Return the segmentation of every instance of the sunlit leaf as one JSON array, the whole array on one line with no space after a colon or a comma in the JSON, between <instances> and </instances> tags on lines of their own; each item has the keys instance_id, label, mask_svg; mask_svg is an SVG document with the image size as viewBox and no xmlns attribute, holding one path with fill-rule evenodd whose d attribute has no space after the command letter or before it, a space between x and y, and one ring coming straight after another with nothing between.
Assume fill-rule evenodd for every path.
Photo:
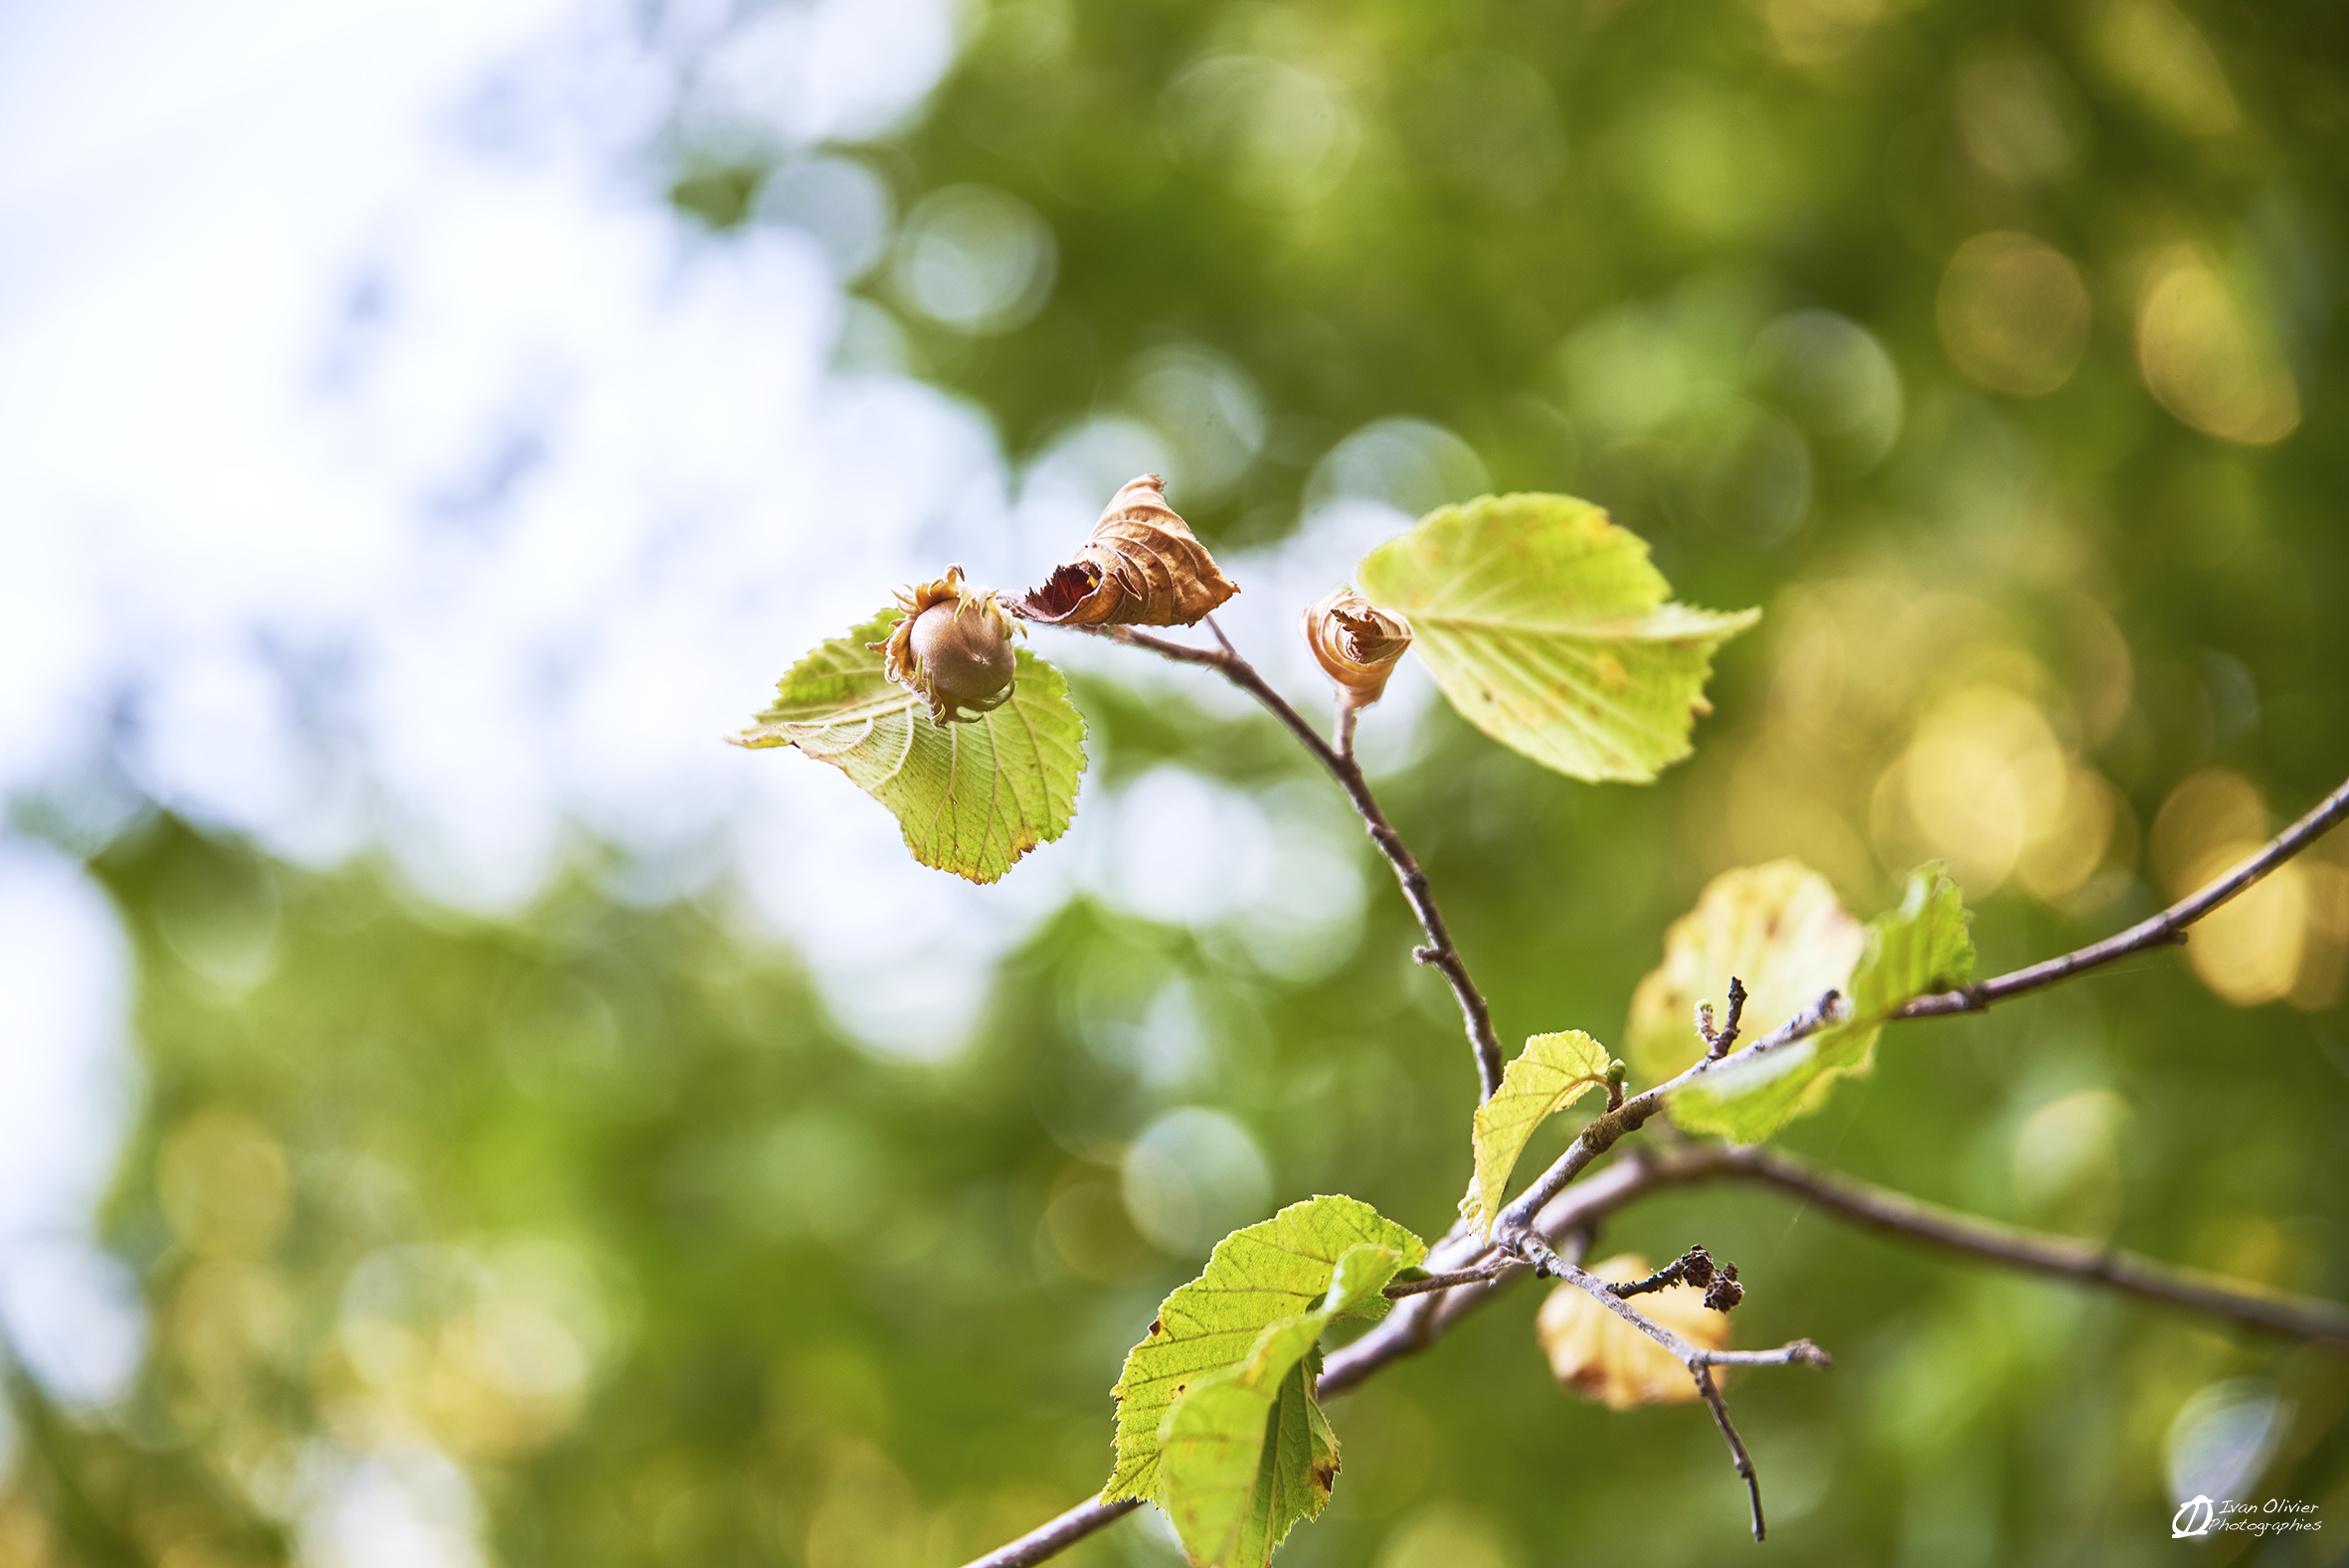
<instances>
[{"instance_id":1,"label":"sunlit leaf","mask_svg":"<svg viewBox=\"0 0 2349 1568\"><path fill-rule=\"evenodd\" d=\"M887 677L882 652L867 644L884 643L904 612L893 610L818 647L796 664L779 683L779 696L735 742L753 748L792 746L839 769L898 817L908 847L920 862L983 883L994 881L1032 847L1057 838L1070 824L1083 767L1084 724L1058 671L1023 648L1017 651L1014 689L1002 705L966 723L933 723L922 699Z\"/></svg>"},{"instance_id":2,"label":"sunlit leaf","mask_svg":"<svg viewBox=\"0 0 2349 1568\"><path fill-rule=\"evenodd\" d=\"M1628 1323L1577 1285L1561 1281L1544 1301L1536 1319L1536 1335L1560 1384L1618 1411L1645 1404L1691 1402L1700 1397L1691 1373L1670 1352ZM1685 1283L1634 1298L1633 1306L1644 1315L1704 1349L1723 1349L1729 1341L1730 1318L1704 1306L1705 1292ZM1644 1258L1627 1253L1593 1266L1589 1272L1610 1283L1644 1280L1652 1271ZM1714 1369L1716 1384L1726 1381L1726 1368Z\"/></svg>"},{"instance_id":3,"label":"sunlit leaf","mask_svg":"<svg viewBox=\"0 0 2349 1568\"><path fill-rule=\"evenodd\" d=\"M1269 1324L1322 1309L1342 1260L1352 1248L1366 1245L1391 1252L1397 1269L1417 1266L1427 1254L1424 1242L1364 1204L1345 1196L1322 1196L1288 1207L1267 1220L1232 1233L1216 1245L1201 1276L1166 1297L1146 1337L1130 1351L1113 1395L1118 1401L1115 1468L1102 1493L1104 1500L1157 1497L1161 1424L1175 1399L1200 1378L1241 1364ZM1365 1300L1352 1284L1342 1310L1381 1316L1388 1304L1372 1289Z\"/></svg>"},{"instance_id":4,"label":"sunlit leaf","mask_svg":"<svg viewBox=\"0 0 2349 1568\"><path fill-rule=\"evenodd\" d=\"M1403 1263L1399 1253L1366 1243L1347 1250L1320 1308L1266 1325L1240 1363L1199 1377L1174 1401L1162 1425L1159 1498L1197 1568L1262 1568L1295 1521L1317 1516L1330 1496L1339 1464L1338 1444L1314 1397L1320 1336L1337 1316L1384 1309L1379 1293Z\"/></svg>"},{"instance_id":5,"label":"sunlit leaf","mask_svg":"<svg viewBox=\"0 0 2349 1568\"><path fill-rule=\"evenodd\" d=\"M1724 872L1706 886L1693 910L1666 930L1663 962L1643 978L1632 996L1626 1053L1647 1082L1664 1082L1690 1065L1706 1050L1694 1024L1697 1004L1711 1000L1724 1022L1729 978L1741 979L1746 992L1738 1037L1749 1043L1786 1021L1829 989L1845 989L1865 942L1865 929L1843 907L1826 879L1794 860L1782 860Z\"/></svg>"},{"instance_id":6,"label":"sunlit leaf","mask_svg":"<svg viewBox=\"0 0 2349 1568\"><path fill-rule=\"evenodd\" d=\"M1853 968L1848 989L1849 1013L1841 1022L1810 1037L1707 1072L1670 1096L1674 1123L1688 1131L1715 1133L1739 1142L1759 1142L1790 1121L1823 1105L1837 1077L1867 1070L1883 1020L1913 997L1963 985L1971 979L1974 955L1960 890L1937 863L1911 873L1901 906L1869 922L1862 956Z\"/></svg>"},{"instance_id":7,"label":"sunlit leaf","mask_svg":"<svg viewBox=\"0 0 2349 1568\"><path fill-rule=\"evenodd\" d=\"M1758 619L1759 611L1713 612L1667 602L1668 584L1649 562L1648 546L1589 503L1559 495L1515 494L1444 507L1362 559L1357 576L1361 590L1376 606L1406 615L1416 634L1415 645L1453 705L1486 733L1554 770L1582 780L1644 782L1689 753L1693 719L1710 710L1703 693L1715 648Z\"/></svg>"},{"instance_id":8,"label":"sunlit leaf","mask_svg":"<svg viewBox=\"0 0 2349 1568\"><path fill-rule=\"evenodd\" d=\"M1603 1046L1580 1030L1531 1036L1523 1052L1508 1064L1499 1090L1475 1111L1473 1122L1474 1185L1460 1207L1463 1214L1487 1233L1502 1205L1507 1183L1519 1156L1537 1126L1603 1082L1611 1060Z\"/></svg>"},{"instance_id":9,"label":"sunlit leaf","mask_svg":"<svg viewBox=\"0 0 2349 1568\"><path fill-rule=\"evenodd\" d=\"M1911 872L1900 907L1869 923L1867 944L1848 988L1855 1019L1881 1019L1917 996L1961 987L1972 980L1975 956L1969 930L1971 916L1964 906L1961 890L1939 863L1929 863Z\"/></svg>"}]
</instances>

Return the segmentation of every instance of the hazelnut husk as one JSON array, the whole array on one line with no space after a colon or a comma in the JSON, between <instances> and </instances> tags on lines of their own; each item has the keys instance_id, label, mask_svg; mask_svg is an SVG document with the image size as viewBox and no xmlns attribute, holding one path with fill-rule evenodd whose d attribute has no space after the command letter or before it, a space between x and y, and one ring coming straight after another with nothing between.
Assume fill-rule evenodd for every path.
<instances>
[{"instance_id":1,"label":"hazelnut husk","mask_svg":"<svg viewBox=\"0 0 2349 1568\"><path fill-rule=\"evenodd\" d=\"M1001 705L1013 692L1016 665L1010 637L1020 629L994 591L967 587L959 564L939 579L907 586L896 597L906 613L885 641L870 646L883 651L886 676L924 700L934 723L970 722Z\"/></svg>"},{"instance_id":2,"label":"hazelnut husk","mask_svg":"<svg viewBox=\"0 0 2349 1568\"><path fill-rule=\"evenodd\" d=\"M1362 707L1378 700L1394 668L1412 641L1412 629L1404 616L1373 607L1361 594L1350 588L1339 588L1305 612L1305 637L1318 662L1339 688L1344 707Z\"/></svg>"}]
</instances>

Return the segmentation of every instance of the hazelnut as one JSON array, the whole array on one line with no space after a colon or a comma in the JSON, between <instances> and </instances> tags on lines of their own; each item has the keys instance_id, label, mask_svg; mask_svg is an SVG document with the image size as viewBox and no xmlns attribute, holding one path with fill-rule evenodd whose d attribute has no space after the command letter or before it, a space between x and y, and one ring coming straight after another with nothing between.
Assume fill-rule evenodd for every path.
<instances>
[{"instance_id":1,"label":"hazelnut","mask_svg":"<svg viewBox=\"0 0 2349 1568\"><path fill-rule=\"evenodd\" d=\"M886 675L926 701L933 723L969 722L1002 704L1012 693L1016 666L1010 640L1017 626L993 591L966 587L960 566L950 566L944 578L910 586L897 596L906 613L883 644Z\"/></svg>"}]
</instances>

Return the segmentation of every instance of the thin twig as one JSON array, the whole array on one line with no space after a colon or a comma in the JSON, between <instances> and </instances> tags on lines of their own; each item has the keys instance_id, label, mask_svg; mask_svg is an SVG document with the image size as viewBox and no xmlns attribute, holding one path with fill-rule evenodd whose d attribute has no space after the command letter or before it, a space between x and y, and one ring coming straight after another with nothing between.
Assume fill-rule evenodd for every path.
<instances>
[{"instance_id":1,"label":"thin twig","mask_svg":"<svg viewBox=\"0 0 2349 1568\"><path fill-rule=\"evenodd\" d=\"M1731 1453L1734 1468L1748 1489L1755 1541L1765 1539L1765 1525L1757 1476L1752 1462L1729 1417L1726 1405L1710 1370L1715 1365L1779 1366L1801 1363L1825 1368L1833 1364L1830 1356L1806 1338L1766 1351L1722 1351L1697 1345L1631 1307L1613 1285L1556 1256L1536 1239L1528 1238L1520 1243L1538 1271L1566 1279L1681 1361L1690 1373L1699 1393L1710 1407Z\"/></svg>"},{"instance_id":2,"label":"thin twig","mask_svg":"<svg viewBox=\"0 0 2349 1568\"><path fill-rule=\"evenodd\" d=\"M1709 1252L1701 1245L1691 1245L1687 1252L1662 1269L1639 1281L1610 1284L1609 1291L1620 1299L1656 1292L1685 1281L1702 1289L1713 1281L1715 1266Z\"/></svg>"},{"instance_id":3,"label":"thin twig","mask_svg":"<svg viewBox=\"0 0 2349 1568\"><path fill-rule=\"evenodd\" d=\"M1800 1195L1824 1210L1870 1230L1909 1237L2010 1267L2105 1286L2145 1301L2220 1316L2256 1328L2349 1348L2349 1309L2325 1301L2268 1292L2205 1272L2160 1264L2126 1252L2030 1231L1954 1211L1822 1170L1771 1149L1756 1148L1707 1148L1697 1157L1704 1166L1721 1175L1752 1180Z\"/></svg>"},{"instance_id":4,"label":"thin twig","mask_svg":"<svg viewBox=\"0 0 2349 1568\"><path fill-rule=\"evenodd\" d=\"M1801 1363L1824 1367L1832 1366L1832 1357L1808 1339L1799 1339L1770 1350L1748 1351L1717 1350L1698 1345L1643 1313L1614 1292L1610 1283L1564 1260L1536 1238L1526 1243L1534 1254L1536 1273L1546 1273L1575 1285L1691 1368L1704 1365L1779 1366Z\"/></svg>"},{"instance_id":5,"label":"thin twig","mask_svg":"<svg viewBox=\"0 0 2349 1568\"><path fill-rule=\"evenodd\" d=\"M1727 1055L1734 1045L1740 1031L1742 1010L1747 998L1747 993L1739 977L1731 975L1728 986L1726 1018L1720 1030L1708 1041L1708 1058L1717 1059Z\"/></svg>"},{"instance_id":6,"label":"thin twig","mask_svg":"<svg viewBox=\"0 0 2349 1568\"><path fill-rule=\"evenodd\" d=\"M1747 1486L1753 1537L1758 1544L1766 1539L1766 1524L1757 1474L1750 1456L1728 1415L1726 1404L1708 1366L1698 1365L1691 1369L1694 1382L1701 1396L1709 1406L1730 1451L1734 1469Z\"/></svg>"},{"instance_id":7,"label":"thin twig","mask_svg":"<svg viewBox=\"0 0 2349 1568\"><path fill-rule=\"evenodd\" d=\"M2148 920L2086 948L1958 990L1917 997L1892 1015L1897 1018L1914 1018L1981 1011L1997 1001L2036 990L2140 951L2182 943L2186 929L2251 887L2349 816L2349 782L2343 784L2291 826L2230 872Z\"/></svg>"},{"instance_id":8,"label":"thin twig","mask_svg":"<svg viewBox=\"0 0 2349 1568\"><path fill-rule=\"evenodd\" d=\"M1220 649L1201 648L1125 626L1077 628L1142 648L1173 660L1212 669L1252 696L1279 720L1339 783L1364 823L1372 840L1390 862L1429 942L1413 951L1413 958L1442 971L1454 991L1475 1057L1482 1099L1489 1099L1501 1083L1504 1056L1486 1004L1451 939L1422 868L1383 813L1349 746L1343 751L1322 738L1233 646L1208 616L1208 626L1222 645Z\"/></svg>"},{"instance_id":9,"label":"thin twig","mask_svg":"<svg viewBox=\"0 0 2349 1568\"><path fill-rule=\"evenodd\" d=\"M1064 1511L1050 1521L984 1556L970 1561L964 1568L1025 1568L1051 1558L1083 1538L1142 1506L1140 1498L1110 1503L1091 1498Z\"/></svg>"},{"instance_id":10,"label":"thin twig","mask_svg":"<svg viewBox=\"0 0 2349 1568\"><path fill-rule=\"evenodd\" d=\"M1382 1293L1388 1300L1399 1300L1426 1293L1451 1290L1457 1287L1490 1283L1501 1271L1501 1265L1490 1260L1485 1266L1392 1283L1385 1287Z\"/></svg>"}]
</instances>

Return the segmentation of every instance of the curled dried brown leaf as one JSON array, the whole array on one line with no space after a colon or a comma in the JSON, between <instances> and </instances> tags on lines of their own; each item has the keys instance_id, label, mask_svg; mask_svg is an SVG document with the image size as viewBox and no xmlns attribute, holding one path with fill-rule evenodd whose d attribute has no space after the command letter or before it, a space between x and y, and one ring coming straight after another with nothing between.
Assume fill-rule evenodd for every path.
<instances>
[{"instance_id":1,"label":"curled dried brown leaf","mask_svg":"<svg viewBox=\"0 0 2349 1568\"><path fill-rule=\"evenodd\" d=\"M884 652L885 675L925 701L933 723L969 722L1002 704L1011 694L1016 669L1010 638L1019 629L996 594L965 585L961 566L953 564L942 579L909 585L896 596L905 613L884 641L869 645Z\"/></svg>"},{"instance_id":2,"label":"curled dried brown leaf","mask_svg":"<svg viewBox=\"0 0 2349 1568\"><path fill-rule=\"evenodd\" d=\"M1649 1403L1686 1403L1701 1397L1689 1370L1674 1355L1623 1320L1578 1286L1561 1282L1541 1305L1536 1323L1536 1335L1560 1384L1618 1411ZM1639 1311L1698 1347L1716 1351L1727 1345L1729 1317L1706 1305L1705 1293L1688 1284L1677 1284L1638 1298ZM1627 1283L1644 1280L1652 1273L1645 1259L1628 1253L1598 1264L1589 1272L1608 1282ZM1725 1381L1726 1368L1712 1368L1717 1383Z\"/></svg>"},{"instance_id":3,"label":"curled dried brown leaf","mask_svg":"<svg viewBox=\"0 0 2349 1568\"><path fill-rule=\"evenodd\" d=\"M1378 700L1395 665L1412 642L1412 629L1404 616L1378 609L1353 588L1338 589L1305 611L1305 635L1319 664L1340 689L1343 702L1350 707L1365 706Z\"/></svg>"},{"instance_id":4,"label":"curled dried brown leaf","mask_svg":"<svg viewBox=\"0 0 2349 1568\"><path fill-rule=\"evenodd\" d=\"M1015 610L1026 618L1054 624L1085 625L1123 624L1158 625L1194 623L1239 592L1164 497L1164 479L1148 473L1124 485L1110 501L1088 539L1071 560L1055 568L1044 584L1023 596Z\"/></svg>"}]
</instances>

